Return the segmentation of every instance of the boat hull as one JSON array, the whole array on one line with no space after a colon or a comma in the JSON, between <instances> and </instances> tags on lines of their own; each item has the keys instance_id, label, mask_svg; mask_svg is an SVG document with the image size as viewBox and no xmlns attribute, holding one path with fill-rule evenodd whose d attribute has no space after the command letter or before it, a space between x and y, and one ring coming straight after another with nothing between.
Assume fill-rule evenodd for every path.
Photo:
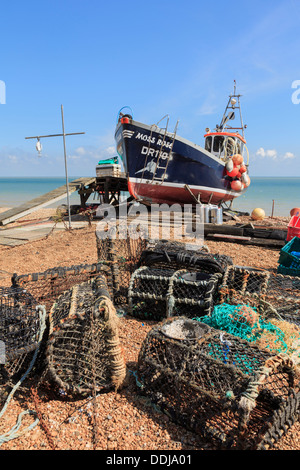
<instances>
[{"instance_id":1,"label":"boat hull","mask_svg":"<svg viewBox=\"0 0 300 470\"><path fill-rule=\"evenodd\" d=\"M134 198L147 204L157 203L175 204L193 204L197 202L216 204L231 200L241 195L244 191L232 191L230 187L230 179L227 175L224 162L201 147L189 141L161 130L156 127L146 125L129 119L127 123L118 123L115 134L117 150L123 161L128 181L128 190Z\"/></svg>"}]
</instances>

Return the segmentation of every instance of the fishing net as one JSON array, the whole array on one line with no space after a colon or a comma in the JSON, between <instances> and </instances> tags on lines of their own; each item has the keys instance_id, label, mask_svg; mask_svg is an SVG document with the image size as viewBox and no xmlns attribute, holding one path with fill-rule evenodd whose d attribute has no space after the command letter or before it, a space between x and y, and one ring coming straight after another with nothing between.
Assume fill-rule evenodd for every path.
<instances>
[{"instance_id":1,"label":"fishing net","mask_svg":"<svg viewBox=\"0 0 300 470\"><path fill-rule=\"evenodd\" d=\"M62 393L73 395L88 395L100 391L108 390L112 388L118 389L124 384L126 373L126 368L120 346L118 332L118 318L107 289L106 280L104 276L99 277L72 287L58 298L51 309L49 316L49 338L46 351L46 376L54 382Z\"/></svg>"},{"instance_id":2,"label":"fishing net","mask_svg":"<svg viewBox=\"0 0 300 470\"><path fill-rule=\"evenodd\" d=\"M142 252L145 248L147 244L146 234L143 231L137 232L136 227L119 225L119 226L110 228L105 234L105 236L97 236L97 243L98 263L101 263L109 268L109 276L113 291L112 300L117 304L127 303L129 282L132 274L135 270Z\"/></svg>"},{"instance_id":3,"label":"fishing net","mask_svg":"<svg viewBox=\"0 0 300 470\"><path fill-rule=\"evenodd\" d=\"M13 386L22 376L26 371L40 343L40 334L42 326L42 317L41 312L42 308L37 302L32 295L21 289L1 287L0 292L0 391L1 398L9 386Z\"/></svg>"},{"instance_id":4,"label":"fishing net","mask_svg":"<svg viewBox=\"0 0 300 470\"><path fill-rule=\"evenodd\" d=\"M56 267L43 272L20 275L15 274L12 278L12 286L20 288L29 293L40 303L46 307L47 311L49 311L54 302L60 294L77 284L81 283L94 278L101 273L105 269L101 263L97 263L93 264L87 264L75 265L68 267ZM109 285L107 286L111 289Z\"/></svg>"},{"instance_id":5,"label":"fishing net","mask_svg":"<svg viewBox=\"0 0 300 470\"><path fill-rule=\"evenodd\" d=\"M218 299L218 290L222 276L220 273L212 274L201 272L190 272L186 270L182 270L174 271L170 269L161 269L150 266L142 266L134 272L131 278L128 293L128 299L129 313L134 317L158 320L171 316L185 315L188 317L205 315L210 313Z\"/></svg>"},{"instance_id":6,"label":"fishing net","mask_svg":"<svg viewBox=\"0 0 300 470\"><path fill-rule=\"evenodd\" d=\"M143 342L138 361L137 383L141 394L145 395L174 421L208 439L220 448L251 449L265 449L271 447L299 417L299 380L298 369L289 356L283 353L276 354L255 344L224 331L216 329L205 323L183 317L175 317L166 320L152 328Z\"/></svg>"},{"instance_id":7,"label":"fishing net","mask_svg":"<svg viewBox=\"0 0 300 470\"><path fill-rule=\"evenodd\" d=\"M220 305L215 306L212 314L199 318L198 320L216 329L227 332L251 343L254 343L261 348L267 349L273 354L285 353L292 358L295 364L300 363L300 327L295 324L275 318L264 319L259 313L256 308L248 305L230 305L225 303Z\"/></svg>"}]
</instances>

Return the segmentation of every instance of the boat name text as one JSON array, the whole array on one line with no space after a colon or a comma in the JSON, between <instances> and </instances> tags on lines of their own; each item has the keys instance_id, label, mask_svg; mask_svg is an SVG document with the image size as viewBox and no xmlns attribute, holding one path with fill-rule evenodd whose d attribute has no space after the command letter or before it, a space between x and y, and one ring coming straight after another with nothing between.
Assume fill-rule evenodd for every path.
<instances>
[{"instance_id":1,"label":"boat name text","mask_svg":"<svg viewBox=\"0 0 300 470\"><path fill-rule=\"evenodd\" d=\"M139 131L135 137L135 139L141 140L149 143L154 144L156 143L156 145L168 148L171 148L172 144L172 142L169 142L167 141L163 138L158 138L157 141L155 136L152 136L152 137L146 134L143 134L141 133Z\"/></svg>"}]
</instances>

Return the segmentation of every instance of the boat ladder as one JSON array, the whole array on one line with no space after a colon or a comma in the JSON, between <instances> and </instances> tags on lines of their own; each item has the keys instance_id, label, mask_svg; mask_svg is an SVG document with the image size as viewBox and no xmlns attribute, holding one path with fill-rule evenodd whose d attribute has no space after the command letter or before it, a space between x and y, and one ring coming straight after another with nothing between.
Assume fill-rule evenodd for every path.
<instances>
[{"instance_id":1,"label":"boat ladder","mask_svg":"<svg viewBox=\"0 0 300 470\"><path fill-rule=\"evenodd\" d=\"M176 136L178 124L179 121L177 121L173 134L168 134L172 139L169 146L165 146L167 133L168 123L169 119L168 119L159 153L157 159L151 182L151 184L162 184L167 176L167 170L169 163L171 159L173 147ZM160 169L162 172L160 176L156 176L158 175Z\"/></svg>"}]
</instances>

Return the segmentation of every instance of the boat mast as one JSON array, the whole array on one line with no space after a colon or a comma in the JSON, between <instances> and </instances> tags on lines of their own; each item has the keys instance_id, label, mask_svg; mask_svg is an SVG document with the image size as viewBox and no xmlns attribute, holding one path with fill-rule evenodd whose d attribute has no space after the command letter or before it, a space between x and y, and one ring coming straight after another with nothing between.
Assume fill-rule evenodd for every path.
<instances>
[{"instance_id":1,"label":"boat mast","mask_svg":"<svg viewBox=\"0 0 300 470\"><path fill-rule=\"evenodd\" d=\"M227 126L228 129L235 130L240 130L241 132L242 137L244 138L244 131L245 127L243 123L243 121L240 102L240 97L243 95L237 94L236 93L236 82L234 79L234 89L233 94L230 94L229 97L227 105L220 125L218 126L217 131L224 131ZM235 110L239 110L240 123L240 127L236 127L228 126L228 124L227 124L229 120L233 120L235 117ZM227 110L231 110L228 115L227 114Z\"/></svg>"}]
</instances>

